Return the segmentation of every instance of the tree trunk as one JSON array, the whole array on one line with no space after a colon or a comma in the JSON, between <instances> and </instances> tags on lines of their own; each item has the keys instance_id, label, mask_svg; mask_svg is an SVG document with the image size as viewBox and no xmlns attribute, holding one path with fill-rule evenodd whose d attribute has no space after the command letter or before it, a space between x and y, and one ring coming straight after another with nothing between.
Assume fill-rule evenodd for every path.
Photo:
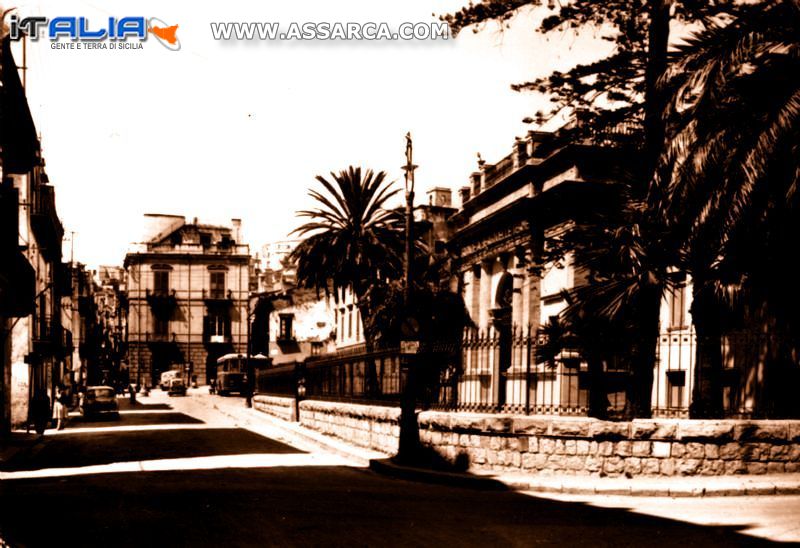
<instances>
[{"instance_id":1,"label":"tree trunk","mask_svg":"<svg viewBox=\"0 0 800 548\"><path fill-rule=\"evenodd\" d=\"M609 403L606 383L605 378L604 363L600 356L594 353L587 353L586 357L588 366L589 384L589 393L588 412L589 416L600 419L604 419L608 418L608 411Z\"/></svg>"},{"instance_id":2,"label":"tree trunk","mask_svg":"<svg viewBox=\"0 0 800 548\"><path fill-rule=\"evenodd\" d=\"M707 284L702 279L694 278L691 311L697 338L694 373L694 382L690 412L691 418L721 418L723 414L722 389L722 364L721 341L722 331L720 306Z\"/></svg>"},{"instance_id":3,"label":"tree trunk","mask_svg":"<svg viewBox=\"0 0 800 548\"><path fill-rule=\"evenodd\" d=\"M650 418L652 414L652 390L656 360L656 348L658 340L659 315L661 303L661 293L660 286L652 285L642 289L639 305L638 316L638 323L632 350L631 365L631 375L626 397L626 405L625 414L626 418Z\"/></svg>"},{"instance_id":4,"label":"tree trunk","mask_svg":"<svg viewBox=\"0 0 800 548\"><path fill-rule=\"evenodd\" d=\"M645 133L646 174L651 177L655 172L664 141L665 129L663 118L664 102L663 95L658 88L658 81L665 71L667 66L667 51L669 38L670 8L671 0L650 0L648 9L650 21L648 33L648 48L645 72L645 101L644 105L645 115L644 123Z\"/></svg>"}]
</instances>

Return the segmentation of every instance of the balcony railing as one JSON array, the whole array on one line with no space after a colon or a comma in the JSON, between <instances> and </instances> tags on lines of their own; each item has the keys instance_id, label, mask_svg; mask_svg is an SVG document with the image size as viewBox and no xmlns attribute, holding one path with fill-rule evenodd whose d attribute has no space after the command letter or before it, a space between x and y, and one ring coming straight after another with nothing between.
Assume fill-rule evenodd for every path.
<instances>
[{"instance_id":1,"label":"balcony railing","mask_svg":"<svg viewBox=\"0 0 800 548\"><path fill-rule=\"evenodd\" d=\"M145 332L145 341L149 343L177 343L177 337L175 333L157 333Z\"/></svg>"},{"instance_id":2,"label":"balcony railing","mask_svg":"<svg viewBox=\"0 0 800 548\"><path fill-rule=\"evenodd\" d=\"M41 184L35 184L31 194L30 215L32 228L36 236L43 255L53 261L60 261L61 251L61 241L63 237L63 228L57 214L55 204L55 192L53 186Z\"/></svg>"},{"instance_id":3,"label":"balcony railing","mask_svg":"<svg viewBox=\"0 0 800 548\"><path fill-rule=\"evenodd\" d=\"M170 290L156 290L146 289L146 299L154 314L162 318L168 317L177 305L176 291L174 289Z\"/></svg>"}]
</instances>

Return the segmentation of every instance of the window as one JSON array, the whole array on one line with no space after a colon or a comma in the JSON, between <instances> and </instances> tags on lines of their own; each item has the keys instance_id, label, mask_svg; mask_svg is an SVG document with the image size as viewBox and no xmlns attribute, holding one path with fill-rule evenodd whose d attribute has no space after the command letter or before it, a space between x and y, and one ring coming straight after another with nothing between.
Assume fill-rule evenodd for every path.
<instances>
[{"instance_id":1,"label":"window","mask_svg":"<svg viewBox=\"0 0 800 548\"><path fill-rule=\"evenodd\" d=\"M169 271L159 270L154 272L154 293L158 294L165 295L169 292Z\"/></svg>"},{"instance_id":2,"label":"window","mask_svg":"<svg viewBox=\"0 0 800 548\"><path fill-rule=\"evenodd\" d=\"M293 339L293 314L281 314L280 317L279 336L279 340L286 341Z\"/></svg>"},{"instance_id":3,"label":"window","mask_svg":"<svg viewBox=\"0 0 800 548\"><path fill-rule=\"evenodd\" d=\"M668 404L668 408L679 408L683 407L683 399L685 383L685 371L679 370L681 371L666 371L667 376Z\"/></svg>"},{"instance_id":4,"label":"window","mask_svg":"<svg viewBox=\"0 0 800 548\"><path fill-rule=\"evenodd\" d=\"M209 233L200 233L200 242L203 248L204 247L210 247L211 245L211 234Z\"/></svg>"},{"instance_id":5,"label":"window","mask_svg":"<svg viewBox=\"0 0 800 548\"><path fill-rule=\"evenodd\" d=\"M225 295L225 272L210 272L210 297L213 299L223 299Z\"/></svg>"},{"instance_id":6,"label":"window","mask_svg":"<svg viewBox=\"0 0 800 548\"><path fill-rule=\"evenodd\" d=\"M361 323L360 319L361 319L359 310L357 310L356 313L356 319L355 317L356 325L356 339L358 340L360 337L360 331Z\"/></svg>"},{"instance_id":7,"label":"window","mask_svg":"<svg viewBox=\"0 0 800 548\"><path fill-rule=\"evenodd\" d=\"M321 355L322 353L323 346L321 341L313 341L311 344L311 355Z\"/></svg>"},{"instance_id":8,"label":"window","mask_svg":"<svg viewBox=\"0 0 800 548\"><path fill-rule=\"evenodd\" d=\"M161 337L165 337L169 335L169 320L155 316L154 315L153 322L153 331L156 336Z\"/></svg>"},{"instance_id":9,"label":"window","mask_svg":"<svg viewBox=\"0 0 800 548\"><path fill-rule=\"evenodd\" d=\"M686 288L684 284L679 284L671 290L669 299L670 303L670 328L675 329L680 329L685 327L685 314L684 309Z\"/></svg>"},{"instance_id":10,"label":"window","mask_svg":"<svg viewBox=\"0 0 800 548\"><path fill-rule=\"evenodd\" d=\"M354 315L352 309L348 307L348 332L347 337L350 338L352 337L353 317Z\"/></svg>"}]
</instances>

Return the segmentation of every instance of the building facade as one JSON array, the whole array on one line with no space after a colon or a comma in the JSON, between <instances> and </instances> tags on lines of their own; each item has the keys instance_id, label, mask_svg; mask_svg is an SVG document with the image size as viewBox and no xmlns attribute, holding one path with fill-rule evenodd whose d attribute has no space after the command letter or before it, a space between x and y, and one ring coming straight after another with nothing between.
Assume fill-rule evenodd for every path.
<instances>
[{"instance_id":1,"label":"building facade","mask_svg":"<svg viewBox=\"0 0 800 548\"><path fill-rule=\"evenodd\" d=\"M585 413L587 404L586 365L578 356L563 351L552 364L537 360L535 351L539 330L566 307L563 292L583 282L588 274L575 268L569 255L557 262L545 260L545 242L613 203L612 184L619 166L631 164L632 141L628 139L630 131L623 127L614 132L577 140L552 133L530 132L525 139L516 139L511 154L494 164L479 162L479 170L472 174L469 185L460 189L462 207L450 220L454 232L449 244L455 257L459 288L475 328L465 336L462 370L458 386L458 402L474 402L477 409L517 409L532 413Z\"/></svg>"},{"instance_id":2,"label":"building facade","mask_svg":"<svg viewBox=\"0 0 800 548\"><path fill-rule=\"evenodd\" d=\"M248 299L250 283L251 260L248 246L241 244L241 221L233 219L230 227L198 223L197 218L189 224L183 216L147 214L145 242L125 256L127 294L128 366L130 381L152 386L156 385L162 372L180 368L201 385L216 376L216 358L231 352L245 353L248 339Z\"/></svg>"}]
</instances>

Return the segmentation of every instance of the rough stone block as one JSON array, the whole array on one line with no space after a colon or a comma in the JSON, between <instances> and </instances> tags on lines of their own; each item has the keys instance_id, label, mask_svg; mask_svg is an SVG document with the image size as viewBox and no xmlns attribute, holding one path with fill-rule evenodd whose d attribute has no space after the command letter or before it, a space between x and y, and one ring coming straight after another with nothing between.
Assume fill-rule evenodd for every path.
<instances>
[{"instance_id":1,"label":"rough stone block","mask_svg":"<svg viewBox=\"0 0 800 548\"><path fill-rule=\"evenodd\" d=\"M624 470L626 475L633 476L640 475L642 470L641 459L638 457L629 457L625 459L625 466Z\"/></svg>"},{"instance_id":2,"label":"rough stone block","mask_svg":"<svg viewBox=\"0 0 800 548\"><path fill-rule=\"evenodd\" d=\"M523 469L530 470L535 468L535 455L528 453L524 453L521 458L521 466Z\"/></svg>"},{"instance_id":3,"label":"rough stone block","mask_svg":"<svg viewBox=\"0 0 800 548\"><path fill-rule=\"evenodd\" d=\"M705 457L705 447L703 443L691 442L686 444L686 456L693 459L701 459Z\"/></svg>"},{"instance_id":4,"label":"rough stone block","mask_svg":"<svg viewBox=\"0 0 800 548\"><path fill-rule=\"evenodd\" d=\"M707 443L705 446L705 458L709 459L716 460L720 458L720 451L719 446L715 444Z\"/></svg>"},{"instance_id":5,"label":"rough stone block","mask_svg":"<svg viewBox=\"0 0 800 548\"><path fill-rule=\"evenodd\" d=\"M549 456L547 460L546 467L551 470L563 470L565 467L565 455L560 455L554 454Z\"/></svg>"},{"instance_id":6,"label":"rough stone block","mask_svg":"<svg viewBox=\"0 0 800 548\"><path fill-rule=\"evenodd\" d=\"M673 442L671 448L671 456L673 457L680 458L684 456L686 452L686 448L684 444L676 442Z\"/></svg>"},{"instance_id":7,"label":"rough stone block","mask_svg":"<svg viewBox=\"0 0 800 548\"><path fill-rule=\"evenodd\" d=\"M564 440L560 439L556 439L555 442L554 453L560 455L562 455L566 453L565 448L565 444Z\"/></svg>"},{"instance_id":8,"label":"rough stone block","mask_svg":"<svg viewBox=\"0 0 800 548\"><path fill-rule=\"evenodd\" d=\"M651 439L658 427L657 423L653 421L634 420L631 424L630 431L630 435L631 439Z\"/></svg>"},{"instance_id":9,"label":"rough stone block","mask_svg":"<svg viewBox=\"0 0 800 548\"><path fill-rule=\"evenodd\" d=\"M492 417L485 420L485 426L486 430L493 432L500 433L507 433L512 432L513 423L513 419L505 417Z\"/></svg>"},{"instance_id":10,"label":"rough stone block","mask_svg":"<svg viewBox=\"0 0 800 548\"><path fill-rule=\"evenodd\" d=\"M583 471L585 462L583 457L578 456L568 456L565 461L565 469L573 471Z\"/></svg>"},{"instance_id":11,"label":"rough stone block","mask_svg":"<svg viewBox=\"0 0 800 548\"><path fill-rule=\"evenodd\" d=\"M800 445L794 444L789 447L787 456L787 460L793 462L800 461Z\"/></svg>"},{"instance_id":12,"label":"rough stone block","mask_svg":"<svg viewBox=\"0 0 800 548\"><path fill-rule=\"evenodd\" d=\"M556 446L555 440L548 438L543 438L539 440L539 452L547 455L555 453L555 444Z\"/></svg>"},{"instance_id":13,"label":"rough stone block","mask_svg":"<svg viewBox=\"0 0 800 548\"><path fill-rule=\"evenodd\" d=\"M498 451L504 447L503 438L496 436L491 436L489 439L489 447L493 450Z\"/></svg>"},{"instance_id":14,"label":"rough stone block","mask_svg":"<svg viewBox=\"0 0 800 548\"><path fill-rule=\"evenodd\" d=\"M660 459L660 474L667 476L673 476L675 473L675 461L671 457L666 459Z\"/></svg>"},{"instance_id":15,"label":"rough stone block","mask_svg":"<svg viewBox=\"0 0 800 548\"><path fill-rule=\"evenodd\" d=\"M512 426L514 433L540 436L549 434L551 421L540 419L529 418L517 418L513 419Z\"/></svg>"},{"instance_id":16,"label":"rough stone block","mask_svg":"<svg viewBox=\"0 0 800 548\"><path fill-rule=\"evenodd\" d=\"M788 426L788 441L796 443L800 442L800 421L792 421Z\"/></svg>"},{"instance_id":17,"label":"rough stone block","mask_svg":"<svg viewBox=\"0 0 800 548\"><path fill-rule=\"evenodd\" d=\"M642 461L642 473L646 475L658 475L660 471L660 460L657 458L643 458Z\"/></svg>"},{"instance_id":18,"label":"rough stone block","mask_svg":"<svg viewBox=\"0 0 800 548\"><path fill-rule=\"evenodd\" d=\"M709 476L718 475L724 473L724 461L718 460L703 460L699 472L702 475Z\"/></svg>"},{"instance_id":19,"label":"rough stone block","mask_svg":"<svg viewBox=\"0 0 800 548\"><path fill-rule=\"evenodd\" d=\"M593 440L589 442L589 454L593 455L597 455L598 453L599 448L599 444L597 441Z\"/></svg>"},{"instance_id":20,"label":"rough stone block","mask_svg":"<svg viewBox=\"0 0 800 548\"><path fill-rule=\"evenodd\" d=\"M462 433L459 437L459 445L462 447L470 447L470 442L469 435L463 434Z\"/></svg>"},{"instance_id":21,"label":"rough stone block","mask_svg":"<svg viewBox=\"0 0 800 548\"><path fill-rule=\"evenodd\" d=\"M534 436L531 436L527 438L527 443L528 451L534 453L539 452L539 442L538 438Z\"/></svg>"},{"instance_id":22,"label":"rough stone block","mask_svg":"<svg viewBox=\"0 0 800 548\"><path fill-rule=\"evenodd\" d=\"M576 440L576 455L588 455L590 452L590 442L587 440Z\"/></svg>"},{"instance_id":23,"label":"rough stone block","mask_svg":"<svg viewBox=\"0 0 800 548\"><path fill-rule=\"evenodd\" d=\"M626 439L629 437L630 423L621 422L599 421L595 421L589 424L591 424L589 431L589 437L599 440L618 439Z\"/></svg>"},{"instance_id":24,"label":"rough stone block","mask_svg":"<svg viewBox=\"0 0 800 548\"><path fill-rule=\"evenodd\" d=\"M769 453L769 461L785 461L789 460L789 447L785 445L775 445L770 448Z\"/></svg>"},{"instance_id":25,"label":"rough stone block","mask_svg":"<svg viewBox=\"0 0 800 548\"><path fill-rule=\"evenodd\" d=\"M646 457L650 456L651 452L651 441L634 441L632 444L632 453L634 457Z\"/></svg>"},{"instance_id":26,"label":"rough stone block","mask_svg":"<svg viewBox=\"0 0 800 548\"><path fill-rule=\"evenodd\" d=\"M538 470L542 470L546 467L548 458L550 456L540 453L535 454L533 459L534 467Z\"/></svg>"},{"instance_id":27,"label":"rough stone block","mask_svg":"<svg viewBox=\"0 0 800 548\"><path fill-rule=\"evenodd\" d=\"M486 463L489 465L493 465L497 464L498 460L498 456L496 451L489 449L490 450L486 450L485 457L486 455Z\"/></svg>"},{"instance_id":28,"label":"rough stone block","mask_svg":"<svg viewBox=\"0 0 800 548\"><path fill-rule=\"evenodd\" d=\"M725 468L725 474L733 475L734 474L743 474L747 472L747 468L743 460L729 460L725 462L724 470Z\"/></svg>"},{"instance_id":29,"label":"rough stone block","mask_svg":"<svg viewBox=\"0 0 800 548\"><path fill-rule=\"evenodd\" d=\"M470 456L470 460L474 463L478 464L482 464L486 462L486 457L485 450L480 448L474 448L469 451Z\"/></svg>"},{"instance_id":30,"label":"rough stone block","mask_svg":"<svg viewBox=\"0 0 800 548\"><path fill-rule=\"evenodd\" d=\"M785 464L782 462L768 462L767 465L767 473L772 474L781 474L785 472Z\"/></svg>"},{"instance_id":31,"label":"rough stone block","mask_svg":"<svg viewBox=\"0 0 800 548\"><path fill-rule=\"evenodd\" d=\"M687 476L696 474L699 468L702 461L700 459L688 458L680 459L677 463L677 469L679 474Z\"/></svg>"},{"instance_id":32,"label":"rough stone block","mask_svg":"<svg viewBox=\"0 0 800 548\"><path fill-rule=\"evenodd\" d=\"M569 439L564 441L565 453L568 455L576 455L576 440L572 439Z\"/></svg>"},{"instance_id":33,"label":"rough stone block","mask_svg":"<svg viewBox=\"0 0 800 548\"><path fill-rule=\"evenodd\" d=\"M685 420L678 423L677 434L677 438L686 441L726 441L732 439L734 432L734 421Z\"/></svg>"},{"instance_id":34,"label":"rough stone block","mask_svg":"<svg viewBox=\"0 0 800 548\"><path fill-rule=\"evenodd\" d=\"M789 429L787 425L779 422L765 421L760 421L756 422L744 423L737 424L734 428L734 438L741 441L760 441L758 442L786 441L789 437Z\"/></svg>"},{"instance_id":35,"label":"rough stone block","mask_svg":"<svg viewBox=\"0 0 800 548\"><path fill-rule=\"evenodd\" d=\"M767 471L767 467L766 463L758 462L748 462L746 465L746 469L748 474L765 474Z\"/></svg>"},{"instance_id":36,"label":"rough stone block","mask_svg":"<svg viewBox=\"0 0 800 548\"><path fill-rule=\"evenodd\" d=\"M785 464L785 472L788 473L800 473L800 463L796 462L788 462L786 463Z\"/></svg>"},{"instance_id":37,"label":"rough stone block","mask_svg":"<svg viewBox=\"0 0 800 548\"><path fill-rule=\"evenodd\" d=\"M596 473L602 470L603 462L601 458L593 456L587 456L584 462L585 471L592 473Z\"/></svg>"},{"instance_id":38,"label":"rough stone block","mask_svg":"<svg viewBox=\"0 0 800 548\"><path fill-rule=\"evenodd\" d=\"M603 465L603 470L606 474L611 475L619 475L624 471L625 463L624 459L619 456L612 456L605 459Z\"/></svg>"},{"instance_id":39,"label":"rough stone block","mask_svg":"<svg viewBox=\"0 0 800 548\"><path fill-rule=\"evenodd\" d=\"M575 419L563 419L553 421L551 428L551 434L554 436L588 437L595 421L588 419L577 418Z\"/></svg>"},{"instance_id":40,"label":"rough stone block","mask_svg":"<svg viewBox=\"0 0 800 548\"><path fill-rule=\"evenodd\" d=\"M743 453L742 448L740 444L733 442L722 444L719 449L719 457L724 460L731 460L741 458Z\"/></svg>"},{"instance_id":41,"label":"rough stone block","mask_svg":"<svg viewBox=\"0 0 800 548\"><path fill-rule=\"evenodd\" d=\"M668 458L671 454L671 442L655 441L652 444L652 453L653 457L662 458Z\"/></svg>"},{"instance_id":42,"label":"rough stone block","mask_svg":"<svg viewBox=\"0 0 800 548\"><path fill-rule=\"evenodd\" d=\"M622 457L627 457L631 456L631 445L632 445L630 441L624 440L626 441L620 441L615 444L615 455Z\"/></svg>"},{"instance_id":43,"label":"rough stone block","mask_svg":"<svg viewBox=\"0 0 800 548\"><path fill-rule=\"evenodd\" d=\"M611 456L614 452L614 443L610 441L604 441L599 443L599 445L597 453L602 456Z\"/></svg>"}]
</instances>

